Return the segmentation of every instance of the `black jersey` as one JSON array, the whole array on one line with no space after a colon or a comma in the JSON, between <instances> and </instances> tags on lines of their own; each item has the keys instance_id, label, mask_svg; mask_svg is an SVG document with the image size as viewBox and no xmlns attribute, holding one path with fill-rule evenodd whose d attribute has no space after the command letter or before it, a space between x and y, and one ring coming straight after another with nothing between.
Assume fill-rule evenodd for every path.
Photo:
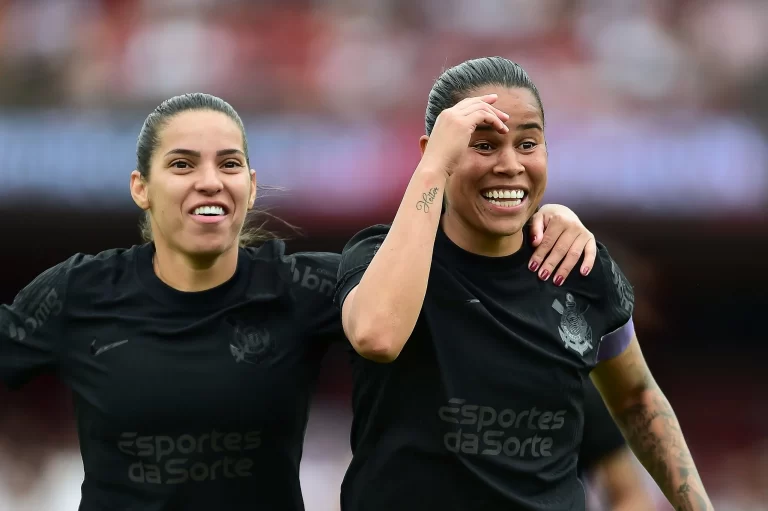
<instances>
[{"instance_id":1,"label":"black jersey","mask_svg":"<svg viewBox=\"0 0 768 511\"><path fill-rule=\"evenodd\" d=\"M626 446L625 440L610 414L600 394L594 385L590 382L585 386L584 407L585 424L583 438L579 453L578 472L586 477L596 466L602 460L614 453L619 449Z\"/></svg>"},{"instance_id":2,"label":"black jersey","mask_svg":"<svg viewBox=\"0 0 768 511\"><path fill-rule=\"evenodd\" d=\"M42 371L56 371L72 390L85 473L80 510L121 510L162 511L267 509L296 511L303 509L299 480L299 467L311 389L329 341L343 338L338 312L332 301L339 255L319 253L285 254L282 242L270 242L257 249L240 249L235 277L214 289L191 293L180 292L159 281L152 268L153 244L108 251L95 256L77 255L40 275L8 306L0 307L0 381L15 388Z\"/></svg>"},{"instance_id":3,"label":"black jersey","mask_svg":"<svg viewBox=\"0 0 768 511\"><path fill-rule=\"evenodd\" d=\"M495 258L474 255L456 246L439 229L424 304L414 331L396 361L384 365L353 356L353 459L342 486L342 507L345 511L412 510L581 510L586 497L576 469L583 428L583 396L589 373L599 359L617 355L629 344L633 298L630 286L601 244L595 268L588 277L571 277L561 288L542 281L526 267L532 252L527 235L523 248L511 256ZM388 227L378 225L358 233L347 245L342 255L336 298L337 306L357 284L385 237Z\"/></svg>"}]
</instances>

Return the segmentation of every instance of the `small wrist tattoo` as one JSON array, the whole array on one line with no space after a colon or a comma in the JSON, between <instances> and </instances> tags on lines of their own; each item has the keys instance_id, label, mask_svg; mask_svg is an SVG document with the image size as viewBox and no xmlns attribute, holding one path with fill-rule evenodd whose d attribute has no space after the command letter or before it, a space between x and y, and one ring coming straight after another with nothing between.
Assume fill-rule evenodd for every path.
<instances>
[{"instance_id":1,"label":"small wrist tattoo","mask_svg":"<svg viewBox=\"0 0 768 511\"><path fill-rule=\"evenodd\" d=\"M416 203L416 209L420 211L422 210L426 213L428 213L431 205L432 205L439 190L437 187L435 187L426 192L422 194L422 199Z\"/></svg>"}]
</instances>

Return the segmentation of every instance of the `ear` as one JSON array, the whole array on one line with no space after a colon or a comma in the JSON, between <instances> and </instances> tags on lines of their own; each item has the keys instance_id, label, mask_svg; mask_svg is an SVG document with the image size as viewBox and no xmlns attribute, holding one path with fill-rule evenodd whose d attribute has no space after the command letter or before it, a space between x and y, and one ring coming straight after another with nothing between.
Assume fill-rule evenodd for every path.
<instances>
[{"instance_id":1,"label":"ear","mask_svg":"<svg viewBox=\"0 0 768 511\"><path fill-rule=\"evenodd\" d=\"M150 208L150 203L148 193L148 184L138 170L134 170L131 174L130 183L131 196L138 207L145 211Z\"/></svg>"},{"instance_id":2,"label":"ear","mask_svg":"<svg viewBox=\"0 0 768 511\"><path fill-rule=\"evenodd\" d=\"M427 147L429 136L427 135L422 135L419 140L420 150L423 157L423 155Z\"/></svg>"},{"instance_id":3,"label":"ear","mask_svg":"<svg viewBox=\"0 0 768 511\"><path fill-rule=\"evenodd\" d=\"M248 209L253 209L257 194L257 186L256 173L254 169L250 169L250 174L249 178L250 182L250 192L249 196Z\"/></svg>"}]
</instances>

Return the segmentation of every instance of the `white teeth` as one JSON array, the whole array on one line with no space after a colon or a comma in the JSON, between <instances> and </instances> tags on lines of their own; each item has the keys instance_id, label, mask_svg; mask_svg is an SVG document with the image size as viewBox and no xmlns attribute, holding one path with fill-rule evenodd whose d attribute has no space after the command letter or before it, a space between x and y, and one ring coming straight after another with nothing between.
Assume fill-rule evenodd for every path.
<instances>
[{"instance_id":1,"label":"white teeth","mask_svg":"<svg viewBox=\"0 0 768 511\"><path fill-rule=\"evenodd\" d=\"M523 201L519 199L508 201L500 201L491 199L489 202L497 206L504 207L514 207L519 206L522 202Z\"/></svg>"},{"instance_id":2,"label":"white teeth","mask_svg":"<svg viewBox=\"0 0 768 511\"><path fill-rule=\"evenodd\" d=\"M524 191L519 189L515 190L505 189L498 189L484 192L483 194L486 198L491 199L522 199L524 196Z\"/></svg>"},{"instance_id":3,"label":"white teeth","mask_svg":"<svg viewBox=\"0 0 768 511\"><path fill-rule=\"evenodd\" d=\"M218 206L203 206L195 209L194 212L195 215L221 216L225 215L222 207Z\"/></svg>"}]
</instances>

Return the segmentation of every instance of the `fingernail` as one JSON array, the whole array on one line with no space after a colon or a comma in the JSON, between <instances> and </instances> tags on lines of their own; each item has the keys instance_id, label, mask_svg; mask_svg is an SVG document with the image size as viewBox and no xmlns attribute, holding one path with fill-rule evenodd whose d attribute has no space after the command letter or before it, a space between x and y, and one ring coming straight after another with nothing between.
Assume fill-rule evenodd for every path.
<instances>
[{"instance_id":1,"label":"fingernail","mask_svg":"<svg viewBox=\"0 0 768 511\"><path fill-rule=\"evenodd\" d=\"M540 275L541 280L546 281L548 278L550 274L551 273L547 270L543 270Z\"/></svg>"},{"instance_id":2,"label":"fingernail","mask_svg":"<svg viewBox=\"0 0 768 511\"><path fill-rule=\"evenodd\" d=\"M584 276L588 275L590 270L590 267L584 267L581 272Z\"/></svg>"},{"instance_id":3,"label":"fingernail","mask_svg":"<svg viewBox=\"0 0 768 511\"><path fill-rule=\"evenodd\" d=\"M561 286L564 280L563 276L559 275L557 275L554 279L554 281L553 281L556 286Z\"/></svg>"},{"instance_id":4,"label":"fingernail","mask_svg":"<svg viewBox=\"0 0 768 511\"><path fill-rule=\"evenodd\" d=\"M529 270L536 272L539 266L537 262L535 261L531 261L529 265Z\"/></svg>"}]
</instances>

